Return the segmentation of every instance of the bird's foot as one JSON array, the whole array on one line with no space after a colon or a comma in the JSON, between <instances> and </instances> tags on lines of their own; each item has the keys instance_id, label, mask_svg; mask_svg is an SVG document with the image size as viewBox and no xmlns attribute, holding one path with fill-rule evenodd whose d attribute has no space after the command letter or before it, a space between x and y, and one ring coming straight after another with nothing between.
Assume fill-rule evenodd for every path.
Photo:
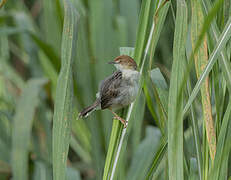
<instances>
[{"instance_id":1,"label":"bird's foot","mask_svg":"<svg viewBox=\"0 0 231 180\"><path fill-rule=\"evenodd\" d=\"M114 116L113 120L114 119L116 119L120 120L120 121L124 126L125 129L127 126L128 121L127 121L124 119L118 116Z\"/></svg>"}]
</instances>

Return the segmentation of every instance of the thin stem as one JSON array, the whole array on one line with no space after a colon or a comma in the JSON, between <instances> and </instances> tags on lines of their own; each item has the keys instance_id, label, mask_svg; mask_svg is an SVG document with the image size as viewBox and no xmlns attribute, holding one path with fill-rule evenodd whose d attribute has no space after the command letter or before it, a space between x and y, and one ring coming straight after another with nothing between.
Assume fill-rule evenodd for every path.
<instances>
[{"instance_id":1,"label":"thin stem","mask_svg":"<svg viewBox=\"0 0 231 180\"><path fill-rule=\"evenodd\" d=\"M123 142L126 132L127 128L124 128L122 132L119 144L116 155L115 160L113 166L111 175L110 180L113 180L115 172L116 167L118 163L118 159L121 151L121 149ZM129 119L130 119L132 110L134 105L134 101L129 107L128 113L126 119L127 123Z\"/></svg>"}]
</instances>

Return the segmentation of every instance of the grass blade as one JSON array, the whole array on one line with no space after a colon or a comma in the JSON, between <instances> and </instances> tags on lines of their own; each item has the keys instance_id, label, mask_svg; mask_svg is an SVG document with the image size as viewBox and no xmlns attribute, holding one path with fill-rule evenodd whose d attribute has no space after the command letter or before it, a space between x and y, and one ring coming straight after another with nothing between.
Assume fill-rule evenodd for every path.
<instances>
[{"instance_id":1,"label":"grass blade","mask_svg":"<svg viewBox=\"0 0 231 180\"><path fill-rule=\"evenodd\" d=\"M186 105L185 105L183 113L185 114L188 110L190 106L195 98L200 89L201 85L204 81L207 76L211 70L219 55L219 54L221 51L225 46L231 35L231 17L230 17L220 37L219 38L218 42L215 47L209 58L208 63L200 77L195 86L193 90L191 95L190 96Z\"/></svg>"},{"instance_id":2,"label":"grass blade","mask_svg":"<svg viewBox=\"0 0 231 180\"><path fill-rule=\"evenodd\" d=\"M142 2L141 9L139 17L139 21L137 34L137 38L135 47L135 51L134 58L137 62L139 64L141 61L142 56L144 48L145 48L145 42L147 31L148 22L149 18L149 14L150 10L151 0L146 0Z\"/></svg>"},{"instance_id":3,"label":"grass blade","mask_svg":"<svg viewBox=\"0 0 231 180\"><path fill-rule=\"evenodd\" d=\"M113 162L114 154L115 154L115 150L117 149L119 141L120 136L118 135L121 134L122 130L121 126L119 121L113 121L112 131L111 134L110 141L109 145L110 143L107 153L107 155L105 163L103 178L103 180L105 180L109 179L110 174L110 170L112 166Z\"/></svg>"},{"instance_id":4,"label":"grass blade","mask_svg":"<svg viewBox=\"0 0 231 180\"><path fill-rule=\"evenodd\" d=\"M225 173L223 172L227 171L228 159L231 148L231 143L229 142L231 137L231 118L230 120L231 112L231 101L229 98L229 103L224 116L222 125L218 139L217 151L214 162L214 166L212 167L210 171L209 177L208 179L214 180L227 179L227 172ZM226 165L226 169L225 167Z\"/></svg>"},{"instance_id":5,"label":"grass blade","mask_svg":"<svg viewBox=\"0 0 231 180\"><path fill-rule=\"evenodd\" d=\"M222 69L224 73L225 78L227 83L227 88L228 86L230 93L231 91L231 65L229 60L228 59L226 48L224 48L220 53L220 61ZM215 21L213 23L212 21L210 32L209 30L211 39L215 45L218 41L220 34L219 29ZM210 0L204 1L206 0L202 0L202 5L204 12L205 15L209 14L208 13L208 9L210 9L211 5Z\"/></svg>"},{"instance_id":6,"label":"grass blade","mask_svg":"<svg viewBox=\"0 0 231 180\"><path fill-rule=\"evenodd\" d=\"M184 65L185 55L185 47L187 31L187 6L184 0L177 0L177 9L175 31L174 37L173 54L173 61L171 77L170 84L169 96L168 113L168 153L169 175L169 179L175 179L179 180L184 179L183 168L183 110L183 106L182 91L180 95L179 92L180 86L183 80L183 69Z\"/></svg>"},{"instance_id":7,"label":"grass blade","mask_svg":"<svg viewBox=\"0 0 231 180\"><path fill-rule=\"evenodd\" d=\"M215 156L216 150L216 138L214 126L212 116L212 110L210 101L209 84L209 77L207 77L202 85L201 90L202 103L203 111L204 123L206 130L207 138L210 151L210 155L213 162ZM199 32L201 31L204 19L201 7L199 2L195 0L193 0L192 3L192 26L191 30L192 48L195 49L195 45L197 41L199 36ZM199 48L197 52L194 56L197 77L200 77L201 73L203 72L204 68L208 62L207 41L206 37L205 39L204 37L202 44Z\"/></svg>"},{"instance_id":8,"label":"grass blade","mask_svg":"<svg viewBox=\"0 0 231 180\"><path fill-rule=\"evenodd\" d=\"M54 108L53 127L53 176L54 180L62 180L66 179L66 164L69 146L70 137L71 131L71 125L73 114L73 82L72 71L73 61L77 36L77 20L78 14L74 8L68 0L64 1L65 12L62 42L62 47L61 58L62 60L61 71L59 75L57 86L55 104Z\"/></svg>"},{"instance_id":9,"label":"grass blade","mask_svg":"<svg viewBox=\"0 0 231 180\"><path fill-rule=\"evenodd\" d=\"M28 155L30 139L31 135L30 136L32 126L33 118L35 111L35 109L39 102L39 93L41 89L41 87L46 81L43 79L31 79L33 80L29 80L25 87L17 105L16 112L13 123L12 136L12 163L11 161L12 166L13 178L16 180L27 180L28 178Z\"/></svg>"}]
</instances>

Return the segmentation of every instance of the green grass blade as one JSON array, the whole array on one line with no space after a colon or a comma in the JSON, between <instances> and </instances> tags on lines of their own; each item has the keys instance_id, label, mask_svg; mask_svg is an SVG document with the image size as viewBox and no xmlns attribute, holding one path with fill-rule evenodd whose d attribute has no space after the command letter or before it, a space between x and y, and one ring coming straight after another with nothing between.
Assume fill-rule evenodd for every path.
<instances>
[{"instance_id":1,"label":"green grass blade","mask_svg":"<svg viewBox=\"0 0 231 180\"><path fill-rule=\"evenodd\" d=\"M184 0L177 0L177 8L176 21L174 37L173 52L173 61L171 77L170 84L169 96L168 113L168 155L169 175L169 179L175 179L179 180L184 179L183 158L183 98L182 100L183 93L179 94L180 86L182 82L183 78L183 71L185 56L185 49L187 30L187 6Z\"/></svg>"},{"instance_id":2,"label":"green grass blade","mask_svg":"<svg viewBox=\"0 0 231 180\"><path fill-rule=\"evenodd\" d=\"M147 82L149 80L146 80L146 83L144 85L144 90L146 97L148 107L154 119L158 125L161 129L162 132L164 132L164 128L163 130L164 124L164 111L167 112L167 108L164 108L163 110L163 104L161 104L161 99L160 98L164 97L162 93L162 91L157 91L161 89L157 88L155 88L152 82ZM159 1L158 8L154 16L155 30L152 36L154 36L152 38L150 50L149 64L149 68L150 72L149 76L153 79L152 71L151 71L154 55L158 40L159 40L160 34L163 29L163 27L166 17L169 7L170 3L166 1L165 1L161 4L160 5L161 1ZM160 114L160 118L157 117L157 115L154 110L152 96L151 94L154 94L155 98L156 101L158 105L158 109ZM150 91L149 93L148 89L152 89L151 93ZM147 88L151 86L153 87L151 88ZM147 84L151 84L150 86Z\"/></svg>"},{"instance_id":3,"label":"green grass blade","mask_svg":"<svg viewBox=\"0 0 231 180\"><path fill-rule=\"evenodd\" d=\"M146 0L142 2L139 18L139 22L138 26L137 37L135 48L135 50L134 59L137 61L138 65L141 61L142 56L145 46L145 42L147 31L148 22L149 18L149 14L151 2L151 0Z\"/></svg>"},{"instance_id":4,"label":"green grass blade","mask_svg":"<svg viewBox=\"0 0 231 180\"><path fill-rule=\"evenodd\" d=\"M53 126L53 176L54 180L62 180L66 179L66 164L69 146L70 137L71 131L71 126L73 114L73 82L72 71L73 61L77 37L77 19L78 15L76 11L69 1L67 0L64 3L65 10L62 43L62 50L61 55L62 63L57 85L56 96L54 109Z\"/></svg>"},{"instance_id":5,"label":"green grass blade","mask_svg":"<svg viewBox=\"0 0 231 180\"><path fill-rule=\"evenodd\" d=\"M12 167L13 177L16 180L27 180L28 178L28 158L29 146L31 135L32 124L36 106L38 105L39 101L39 93L43 84L46 82L44 79L31 79L33 80L29 80L24 89L17 105L16 112L13 123L12 136L12 159L11 163Z\"/></svg>"},{"instance_id":6,"label":"green grass blade","mask_svg":"<svg viewBox=\"0 0 231 180\"><path fill-rule=\"evenodd\" d=\"M211 10L206 17L201 31L197 42L196 43L195 48L192 52L189 59L189 62L186 69L185 68L184 76L182 84L180 88L180 91L182 91L185 85L190 74L190 70L191 70L193 64L193 60L194 54L198 51L204 38L209 28L212 21L216 16L216 14L221 6L223 2L224 1L220 0L216 2ZM184 113L185 115L185 111L183 111ZM188 106L187 109L189 108Z\"/></svg>"},{"instance_id":7,"label":"green grass blade","mask_svg":"<svg viewBox=\"0 0 231 180\"><path fill-rule=\"evenodd\" d=\"M219 55L219 54L221 51L225 46L231 35L231 17L230 17L222 33L219 38L218 42L214 48L214 49L209 58L208 63L200 77L195 86L192 92L192 93L189 98L186 105L185 105L183 113L185 114L189 108L196 96L200 89L201 85L204 81L207 76L211 70Z\"/></svg>"},{"instance_id":8,"label":"green grass blade","mask_svg":"<svg viewBox=\"0 0 231 180\"><path fill-rule=\"evenodd\" d=\"M160 37L160 35L163 29L163 24L164 26L165 21L168 11L170 3L169 1L165 1L161 4L160 5L161 1L159 1L158 8L156 12L155 13L154 17L155 25L155 29L156 29L153 34L153 39L151 45L149 65L149 70L151 70L153 61L153 59L157 44Z\"/></svg>"},{"instance_id":9,"label":"green grass blade","mask_svg":"<svg viewBox=\"0 0 231 180\"><path fill-rule=\"evenodd\" d=\"M104 172L103 176L103 180L105 180L109 179L110 174L110 170L112 166L113 162L114 154L115 154L115 150L117 149L119 141L119 136L120 138L119 134L121 134L122 130L121 125L119 121L113 121L112 130L111 134L110 141L105 162Z\"/></svg>"}]
</instances>

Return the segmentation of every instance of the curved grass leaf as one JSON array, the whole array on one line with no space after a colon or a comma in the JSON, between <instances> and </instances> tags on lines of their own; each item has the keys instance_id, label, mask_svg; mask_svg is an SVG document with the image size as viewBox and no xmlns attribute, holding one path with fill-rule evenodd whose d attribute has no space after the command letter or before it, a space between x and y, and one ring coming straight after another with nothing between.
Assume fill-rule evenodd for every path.
<instances>
[{"instance_id":1,"label":"curved grass leaf","mask_svg":"<svg viewBox=\"0 0 231 180\"><path fill-rule=\"evenodd\" d=\"M203 114L206 132L208 143L209 146L211 159L214 160L215 155L216 151L216 138L213 120L212 117L212 110L210 101L209 82L209 77L207 77L202 85L201 90L202 104L203 110ZM192 48L195 49L195 45L197 40L198 40L199 34L203 25L204 18L203 15L202 10L200 6L200 2L193 0L191 4L192 4L192 25L191 30ZM207 38L204 38L202 44L199 48L197 52L194 56L196 72L197 73L197 77L199 77L203 71L205 67L208 62L207 42Z\"/></svg>"},{"instance_id":2,"label":"curved grass leaf","mask_svg":"<svg viewBox=\"0 0 231 180\"><path fill-rule=\"evenodd\" d=\"M16 114L14 118L12 132L13 132L12 137L12 160L11 162L13 175L13 179L18 180L27 180L28 178L28 153L29 149L30 137L34 113L35 113L35 109L39 102L39 93L41 89L42 85L44 85L46 81L47 80L41 79L32 79L27 82L27 83L24 89L17 105L16 112Z\"/></svg>"},{"instance_id":3,"label":"curved grass leaf","mask_svg":"<svg viewBox=\"0 0 231 180\"><path fill-rule=\"evenodd\" d=\"M73 63L74 53L76 49L75 47L77 38L77 19L78 15L76 11L69 1L70 0L65 0L64 3L65 11L63 32L62 43L62 50L61 55L62 63L57 85L56 96L54 109L53 126L53 176L54 180L62 180L66 179L66 164L69 146L70 137L71 131L71 125L73 114L73 84L72 69Z\"/></svg>"},{"instance_id":4,"label":"curved grass leaf","mask_svg":"<svg viewBox=\"0 0 231 180\"><path fill-rule=\"evenodd\" d=\"M231 91L231 64L229 60L228 61L228 56L226 50L226 48L224 48L220 53L220 57L219 57L221 62L221 66L224 73L225 78L227 83L227 88L228 86L230 93ZM214 20L214 22L212 22L210 32L209 30L211 39L212 40L214 44L218 43L219 38L220 34L219 29L217 25ZM210 9L211 8L211 4L210 0L203 0L201 1L205 16L206 15L208 14L208 9Z\"/></svg>"},{"instance_id":5,"label":"curved grass leaf","mask_svg":"<svg viewBox=\"0 0 231 180\"><path fill-rule=\"evenodd\" d=\"M230 17L220 37L219 38L218 42L214 48L214 49L209 58L208 63L200 77L195 86L192 92L192 93L189 98L186 105L185 105L183 113L185 114L188 110L190 106L195 98L200 89L201 85L204 81L205 79L208 75L217 59L221 51L225 46L227 42L230 38L231 34L231 17Z\"/></svg>"},{"instance_id":6,"label":"curved grass leaf","mask_svg":"<svg viewBox=\"0 0 231 180\"><path fill-rule=\"evenodd\" d=\"M184 76L180 89L180 91L182 91L185 85L190 74L190 71L192 67L194 54L199 50L199 46L200 47L204 37L205 37L206 33L208 30L212 21L216 16L216 14L221 6L223 1L224 0L218 0L214 5L213 7L206 17L201 31L197 43L196 41L195 48L192 52L189 59L189 62L186 69L185 68ZM183 113L184 115L185 113L185 107ZM187 107L187 111L188 109L190 107Z\"/></svg>"}]
</instances>

